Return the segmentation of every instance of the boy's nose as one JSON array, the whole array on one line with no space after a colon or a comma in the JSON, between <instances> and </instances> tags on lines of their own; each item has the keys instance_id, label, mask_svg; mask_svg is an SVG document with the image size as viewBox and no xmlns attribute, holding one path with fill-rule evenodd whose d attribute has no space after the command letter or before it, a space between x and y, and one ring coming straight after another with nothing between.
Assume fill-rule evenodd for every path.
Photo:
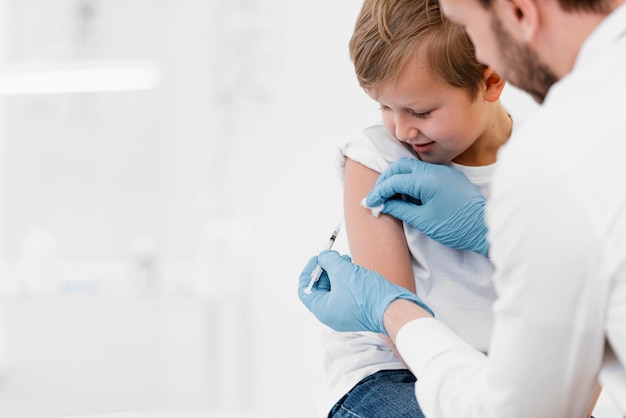
<instances>
[{"instance_id":1,"label":"boy's nose","mask_svg":"<svg viewBox=\"0 0 626 418\"><path fill-rule=\"evenodd\" d=\"M407 141L416 138L419 134L419 130L415 126L400 119L396 120L395 134L396 138L401 141Z\"/></svg>"}]
</instances>

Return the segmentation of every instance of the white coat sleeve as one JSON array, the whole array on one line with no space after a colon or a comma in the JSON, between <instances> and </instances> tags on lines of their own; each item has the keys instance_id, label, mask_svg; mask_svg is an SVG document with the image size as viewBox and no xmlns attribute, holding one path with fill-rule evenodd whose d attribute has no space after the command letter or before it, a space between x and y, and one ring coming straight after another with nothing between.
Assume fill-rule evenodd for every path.
<instances>
[{"instance_id":1,"label":"white coat sleeve","mask_svg":"<svg viewBox=\"0 0 626 418\"><path fill-rule=\"evenodd\" d=\"M404 326L398 334L396 343L404 359L417 377L416 394L426 416L430 418L471 417L481 418L582 417L590 404L603 349L602 308L605 304L602 291L594 285L594 277L601 265L601 235L580 192L558 168L534 156L526 161L533 161L532 176L518 176L529 170L519 166L525 160L522 156L513 162L500 163L508 169L498 174L502 179L499 191L495 185L488 213L491 247L491 258L495 267L494 279L498 298L494 305L495 323L488 355L484 356L471 348L435 319L418 319Z\"/></svg>"}]
</instances>

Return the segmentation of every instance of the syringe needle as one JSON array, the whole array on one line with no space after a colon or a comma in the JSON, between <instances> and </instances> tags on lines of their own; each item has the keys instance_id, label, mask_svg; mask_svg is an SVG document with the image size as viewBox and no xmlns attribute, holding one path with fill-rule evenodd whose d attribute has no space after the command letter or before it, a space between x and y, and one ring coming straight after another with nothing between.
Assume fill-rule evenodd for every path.
<instances>
[{"instance_id":1,"label":"syringe needle","mask_svg":"<svg viewBox=\"0 0 626 418\"><path fill-rule=\"evenodd\" d=\"M310 281L306 289L304 290L305 294L312 294L312 289L314 285L319 279L323 271L319 264L318 264L314 270L312 271ZM333 246L340 229L341 224L341 220L335 228L332 233L327 246L325 250L331 250Z\"/></svg>"}]
</instances>

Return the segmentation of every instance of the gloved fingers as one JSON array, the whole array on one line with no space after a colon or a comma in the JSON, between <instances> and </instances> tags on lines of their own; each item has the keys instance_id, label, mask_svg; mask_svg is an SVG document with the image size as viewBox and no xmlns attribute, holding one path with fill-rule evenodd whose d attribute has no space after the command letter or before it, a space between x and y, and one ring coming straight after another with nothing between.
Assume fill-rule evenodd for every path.
<instances>
[{"instance_id":1,"label":"gloved fingers","mask_svg":"<svg viewBox=\"0 0 626 418\"><path fill-rule=\"evenodd\" d=\"M308 286L310 281L311 275L313 271L316 267L318 263L318 257L316 256L311 257L302 271L299 277L298 293L301 299L305 298L310 295L305 294L304 291Z\"/></svg>"},{"instance_id":2,"label":"gloved fingers","mask_svg":"<svg viewBox=\"0 0 626 418\"><path fill-rule=\"evenodd\" d=\"M298 292L301 300L304 302L305 298L310 299L311 295L317 291L329 292L331 288L330 278L323 267L319 262L319 257L326 253L334 253L341 259L351 264L351 257L347 255L341 255L340 257L338 252L330 250L325 250L320 253L320 256L315 256L310 259L300 275ZM322 267L323 271L316 283L313 286L311 294L305 293L305 289L307 289L309 285L313 271L317 268L318 264Z\"/></svg>"},{"instance_id":3,"label":"gloved fingers","mask_svg":"<svg viewBox=\"0 0 626 418\"><path fill-rule=\"evenodd\" d=\"M335 253L344 259L351 263L352 262L352 258L349 255L345 254L340 255L336 250L324 250L319 253L318 257L321 257L329 253Z\"/></svg>"},{"instance_id":4,"label":"gloved fingers","mask_svg":"<svg viewBox=\"0 0 626 418\"><path fill-rule=\"evenodd\" d=\"M401 200L389 200L385 202L382 212L402 221L416 228L420 229L421 223L420 221L427 210L425 207ZM430 222L430 217L425 220Z\"/></svg>"},{"instance_id":5,"label":"gloved fingers","mask_svg":"<svg viewBox=\"0 0 626 418\"><path fill-rule=\"evenodd\" d=\"M304 289L302 288L299 289L299 296L301 301L307 308L310 311L319 319L323 322L324 315L327 315L327 308L326 308L330 294L328 291L319 290L314 286L311 294L304 293Z\"/></svg>"},{"instance_id":6,"label":"gloved fingers","mask_svg":"<svg viewBox=\"0 0 626 418\"><path fill-rule=\"evenodd\" d=\"M300 276L299 282L298 295L301 301L309 311L313 313L318 319L322 320L321 315L325 315L327 310L325 307L328 301L330 285L327 274L323 273L318 282L314 285L310 294L305 293L311 278L311 272L317 264L317 257L313 257L309 262L307 266Z\"/></svg>"},{"instance_id":7,"label":"gloved fingers","mask_svg":"<svg viewBox=\"0 0 626 418\"><path fill-rule=\"evenodd\" d=\"M351 286L350 283L352 283L357 275L360 267L353 263L351 258L347 255L341 255L336 251L322 251L318 257L319 264L329 277L330 279L332 288L337 292L341 292Z\"/></svg>"},{"instance_id":8,"label":"gloved fingers","mask_svg":"<svg viewBox=\"0 0 626 418\"><path fill-rule=\"evenodd\" d=\"M392 163L379 177L379 181L383 181L390 177L401 174L410 174L416 171L422 171L424 167L425 163L419 160L412 158L404 157Z\"/></svg>"},{"instance_id":9,"label":"gloved fingers","mask_svg":"<svg viewBox=\"0 0 626 418\"><path fill-rule=\"evenodd\" d=\"M341 255L335 251L324 251L319 255L318 260L320 265L329 275L333 277L333 282L336 283L337 287L343 287L350 286L350 283L360 283L363 276L374 275L379 277L386 282L384 278L377 273L353 263L351 258L347 255ZM353 288L349 293L353 293Z\"/></svg>"},{"instance_id":10,"label":"gloved fingers","mask_svg":"<svg viewBox=\"0 0 626 418\"><path fill-rule=\"evenodd\" d=\"M411 196L419 200L423 200L421 194L420 181L420 177L413 176L411 172L408 174L396 174L381 181L377 181L373 188L368 194L366 201L366 205L369 207L375 207L385 203L389 199L398 194L403 194Z\"/></svg>"},{"instance_id":11,"label":"gloved fingers","mask_svg":"<svg viewBox=\"0 0 626 418\"><path fill-rule=\"evenodd\" d=\"M318 256L316 255L309 259L306 265L302 271L300 277L300 282L301 282L305 281L306 277L310 277L313 271L316 267L318 263Z\"/></svg>"},{"instance_id":12,"label":"gloved fingers","mask_svg":"<svg viewBox=\"0 0 626 418\"><path fill-rule=\"evenodd\" d=\"M410 173L410 170L406 170L410 164L409 158L403 158L390 164L378 177L375 183L375 186L382 182L386 181L387 179L396 175Z\"/></svg>"},{"instance_id":13,"label":"gloved fingers","mask_svg":"<svg viewBox=\"0 0 626 418\"><path fill-rule=\"evenodd\" d=\"M412 194L405 191L393 191L393 189L381 188L380 184L385 183L390 179L395 178L397 182L397 176L403 176L409 188L412 181L408 178L415 172L423 172L428 164L413 158L404 157L392 163L378 178L373 189L367 197L366 204L369 207L375 207L383 204L386 199L388 199L398 193L410 195Z\"/></svg>"},{"instance_id":14,"label":"gloved fingers","mask_svg":"<svg viewBox=\"0 0 626 418\"><path fill-rule=\"evenodd\" d=\"M351 257L347 255L340 255L337 251L333 250L325 250L319 253L318 260L320 267L325 271L331 271L331 273L336 270L345 263L351 263Z\"/></svg>"},{"instance_id":15,"label":"gloved fingers","mask_svg":"<svg viewBox=\"0 0 626 418\"><path fill-rule=\"evenodd\" d=\"M320 277L317 282L317 283L314 284L313 289L316 290L320 291L329 292L331 289L331 285L330 280L327 273L323 270L322 273Z\"/></svg>"}]
</instances>

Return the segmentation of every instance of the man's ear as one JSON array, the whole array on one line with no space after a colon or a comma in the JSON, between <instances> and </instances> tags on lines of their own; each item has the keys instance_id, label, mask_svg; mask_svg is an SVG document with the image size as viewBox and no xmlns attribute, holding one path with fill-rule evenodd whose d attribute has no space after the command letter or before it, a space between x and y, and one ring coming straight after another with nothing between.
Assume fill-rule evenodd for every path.
<instances>
[{"instance_id":1,"label":"man's ear","mask_svg":"<svg viewBox=\"0 0 626 418\"><path fill-rule=\"evenodd\" d=\"M499 2L501 9L499 15L504 26L519 39L528 42L530 42L535 39L540 21L539 2L544 0L503 0Z\"/></svg>"},{"instance_id":2,"label":"man's ear","mask_svg":"<svg viewBox=\"0 0 626 418\"><path fill-rule=\"evenodd\" d=\"M487 102L493 102L498 101L503 90L506 83L503 77L492 68L493 67L488 66L483 71L485 83L485 92L484 97Z\"/></svg>"}]
</instances>

